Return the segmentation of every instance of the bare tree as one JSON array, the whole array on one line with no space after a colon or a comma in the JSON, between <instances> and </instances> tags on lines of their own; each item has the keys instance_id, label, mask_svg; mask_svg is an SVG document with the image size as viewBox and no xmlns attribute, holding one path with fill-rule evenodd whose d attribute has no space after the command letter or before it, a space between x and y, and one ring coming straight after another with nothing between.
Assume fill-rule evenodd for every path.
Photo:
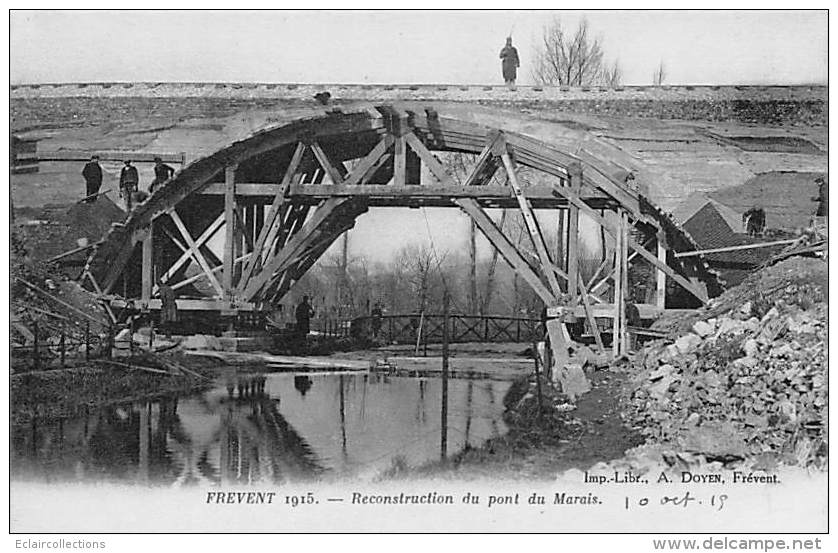
<instances>
[{"instance_id":1,"label":"bare tree","mask_svg":"<svg viewBox=\"0 0 838 553\"><path fill-rule=\"evenodd\" d=\"M434 282L440 275L439 266L443 260L437 260L435 252L427 245L410 245L400 250L396 263L403 272L417 301L416 310L420 312L425 311L428 306Z\"/></svg>"},{"instance_id":2,"label":"bare tree","mask_svg":"<svg viewBox=\"0 0 838 553\"><path fill-rule=\"evenodd\" d=\"M600 38L591 36L589 25L586 19L581 20L572 36L565 32L560 19L555 18L543 28L541 42L537 47L534 67L532 71L533 79L540 84L554 84L570 86L585 86L598 83L602 75L604 53Z\"/></svg>"},{"instance_id":3,"label":"bare tree","mask_svg":"<svg viewBox=\"0 0 838 553\"><path fill-rule=\"evenodd\" d=\"M663 60L661 60L653 75L653 84L656 86L661 86L664 82L667 75L666 72L666 68L664 64Z\"/></svg>"},{"instance_id":4,"label":"bare tree","mask_svg":"<svg viewBox=\"0 0 838 553\"><path fill-rule=\"evenodd\" d=\"M610 88L618 88L622 83L622 69L620 65L619 60L615 60L612 64L604 67L601 71L600 80L601 84Z\"/></svg>"}]
</instances>

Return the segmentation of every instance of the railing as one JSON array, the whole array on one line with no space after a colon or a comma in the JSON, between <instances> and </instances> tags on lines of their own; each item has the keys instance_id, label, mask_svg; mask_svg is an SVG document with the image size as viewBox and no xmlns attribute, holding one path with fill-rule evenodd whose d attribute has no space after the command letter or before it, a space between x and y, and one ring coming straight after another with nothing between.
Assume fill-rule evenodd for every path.
<instances>
[{"instance_id":1,"label":"railing","mask_svg":"<svg viewBox=\"0 0 838 553\"><path fill-rule=\"evenodd\" d=\"M351 336L352 321L347 319L333 318L320 318L312 321L311 330L314 333L318 333L322 336L328 338L345 338Z\"/></svg>"},{"instance_id":2,"label":"railing","mask_svg":"<svg viewBox=\"0 0 838 553\"><path fill-rule=\"evenodd\" d=\"M133 338L135 329L130 323L104 326L97 331L91 330L91 322L78 323L57 315L37 310L51 317L33 323L24 329L30 334L25 339L25 345L11 345L12 368L17 372L58 369L77 366L98 359L110 359L115 356L133 356L137 349ZM147 349L152 350L156 332L152 325L148 338ZM60 322L56 323L52 320L57 318ZM120 336L125 330L130 331Z\"/></svg>"},{"instance_id":3,"label":"railing","mask_svg":"<svg viewBox=\"0 0 838 553\"><path fill-rule=\"evenodd\" d=\"M470 342L497 342L530 343L534 340L543 340L544 327L540 319L496 316L464 315L449 315L449 341L457 343ZM353 336L382 341L392 344L416 344L441 343L442 339L443 315L410 314L408 315L384 315L379 317L371 316L360 317L353 320L351 332Z\"/></svg>"}]
</instances>

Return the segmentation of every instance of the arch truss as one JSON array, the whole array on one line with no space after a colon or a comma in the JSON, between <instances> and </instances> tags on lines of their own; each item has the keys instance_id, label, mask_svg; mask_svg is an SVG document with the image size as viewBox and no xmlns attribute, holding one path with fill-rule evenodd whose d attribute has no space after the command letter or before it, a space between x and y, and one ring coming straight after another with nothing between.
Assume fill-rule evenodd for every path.
<instances>
[{"instance_id":1,"label":"arch truss","mask_svg":"<svg viewBox=\"0 0 838 553\"><path fill-rule=\"evenodd\" d=\"M388 106L355 112L331 112L263 131L187 166L138 207L97 246L87 263L86 283L114 306L132 299L149 310L160 309L160 286L164 283L174 289L180 309L209 312L224 316L265 310L284 295L344 232L371 207L454 207L467 214L489 242L548 307L552 321L578 320L587 321L601 346L594 318L613 318L614 351L625 346L625 300L632 266L646 264L648 279L644 298L632 300L648 313L665 309L668 296L686 296L696 306L722 289L699 256L677 258L669 252L696 249L693 242L622 177L607 160L598 159L579 149L574 152L505 130L440 116L432 109L410 111ZM580 215L598 224L604 237L601 264L585 279L580 268ZM518 211L526 231L526 243L518 242L487 210L494 208ZM550 242L535 213L539 209L562 210L563 235ZM463 171L454 171L449 159L457 153L472 161ZM561 242L561 256L548 244ZM561 327L547 324L556 333Z\"/></svg>"}]
</instances>

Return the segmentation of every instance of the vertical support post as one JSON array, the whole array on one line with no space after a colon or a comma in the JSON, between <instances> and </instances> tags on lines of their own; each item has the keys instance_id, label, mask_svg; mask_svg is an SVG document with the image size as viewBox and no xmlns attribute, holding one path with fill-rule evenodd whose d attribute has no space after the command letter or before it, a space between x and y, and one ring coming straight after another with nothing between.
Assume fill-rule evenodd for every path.
<instances>
[{"instance_id":1,"label":"vertical support post","mask_svg":"<svg viewBox=\"0 0 838 553\"><path fill-rule=\"evenodd\" d=\"M153 220L148 227L146 235L142 243L142 250L141 301L142 309L146 310L152 295L153 282Z\"/></svg>"},{"instance_id":2,"label":"vertical support post","mask_svg":"<svg viewBox=\"0 0 838 553\"><path fill-rule=\"evenodd\" d=\"M109 359L113 356L114 338L114 326L112 321L108 328L107 344L105 356Z\"/></svg>"},{"instance_id":3,"label":"vertical support post","mask_svg":"<svg viewBox=\"0 0 838 553\"><path fill-rule=\"evenodd\" d=\"M543 402L541 381L539 367L539 358L537 342L533 340L532 344L532 348L534 364L534 368L536 383L538 405L537 416L538 420L541 420L542 416L542 406Z\"/></svg>"},{"instance_id":4,"label":"vertical support post","mask_svg":"<svg viewBox=\"0 0 838 553\"><path fill-rule=\"evenodd\" d=\"M557 216L557 231L558 235L556 257L556 265L567 272L566 257L565 253L567 250L565 241L567 237L565 210L564 208L559 208Z\"/></svg>"},{"instance_id":5,"label":"vertical support post","mask_svg":"<svg viewBox=\"0 0 838 553\"><path fill-rule=\"evenodd\" d=\"M398 187L406 185L407 150L405 137L403 135L395 137L394 146L394 168L393 185Z\"/></svg>"},{"instance_id":6,"label":"vertical support post","mask_svg":"<svg viewBox=\"0 0 838 553\"><path fill-rule=\"evenodd\" d=\"M566 274L568 275L567 290L571 301L571 305L575 304L575 301L578 296L578 282L579 276L578 265L579 249L578 251L579 228L579 208L576 204L571 204L568 211L567 238L567 259ZM578 196L581 193L582 183L582 168L581 163L575 162L568 165L567 169L571 187Z\"/></svg>"},{"instance_id":7,"label":"vertical support post","mask_svg":"<svg viewBox=\"0 0 838 553\"><path fill-rule=\"evenodd\" d=\"M36 371L40 368L40 362L39 341L40 339L39 334L39 330L37 320L33 324L33 366Z\"/></svg>"},{"instance_id":8,"label":"vertical support post","mask_svg":"<svg viewBox=\"0 0 838 553\"><path fill-rule=\"evenodd\" d=\"M627 355L629 350L628 329L626 313L626 300L628 296L628 259L629 225L627 212L623 211L621 216L622 248L621 256L622 270L621 272L622 282L621 286L623 299L620 304L620 310L621 322L620 329L621 333L620 342L620 351L621 355Z\"/></svg>"},{"instance_id":9,"label":"vertical support post","mask_svg":"<svg viewBox=\"0 0 838 553\"><path fill-rule=\"evenodd\" d=\"M622 226L622 215L619 209L618 214L620 224L616 233L614 263L615 264L614 279L613 317L612 340L612 354L615 359L620 355L619 343L621 334L620 328L623 298L622 283L622 249L624 248Z\"/></svg>"},{"instance_id":10,"label":"vertical support post","mask_svg":"<svg viewBox=\"0 0 838 553\"><path fill-rule=\"evenodd\" d=\"M449 312L449 298L447 289L444 294L443 305L442 346L442 387L441 410L441 442L440 451L441 459L444 463L447 457L447 439L448 405L449 351L449 336L448 332Z\"/></svg>"},{"instance_id":11,"label":"vertical support post","mask_svg":"<svg viewBox=\"0 0 838 553\"><path fill-rule=\"evenodd\" d=\"M65 328L62 324L59 344L60 350L60 364L63 369L65 366L65 357L66 335Z\"/></svg>"},{"instance_id":12,"label":"vertical support post","mask_svg":"<svg viewBox=\"0 0 838 553\"><path fill-rule=\"evenodd\" d=\"M155 328L154 325L154 321L152 320L150 321L149 334L149 353L153 353L154 333Z\"/></svg>"},{"instance_id":13,"label":"vertical support post","mask_svg":"<svg viewBox=\"0 0 838 553\"><path fill-rule=\"evenodd\" d=\"M135 329L135 321L134 317L131 317L128 325L129 335L128 334L129 348L130 356L133 357L134 353L134 346L133 337Z\"/></svg>"},{"instance_id":14,"label":"vertical support post","mask_svg":"<svg viewBox=\"0 0 838 553\"><path fill-rule=\"evenodd\" d=\"M477 302L476 250L476 222L470 217L469 248L469 310L472 315L477 314L478 307Z\"/></svg>"},{"instance_id":15,"label":"vertical support post","mask_svg":"<svg viewBox=\"0 0 838 553\"><path fill-rule=\"evenodd\" d=\"M579 264L578 264L579 216L579 208L572 204L569 208L567 230L567 263L566 272L568 276L567 289L571 305L574 305L578 294Z\"/></svg>"},{"instance_id":16,"label":"vertical support post","mask_svg":"<svg viewBox=\"0 0 838 553\"><path fill-rule=\"evenodd\" d=\"M85 362L89 361L90 355L90 322L86 320L85 332L84 336L85 342Z\"/></svg>"},{"instance_id":17,"label":"vertical support post","mask_svg":"<svg viewBox=\"0 0 838 553\"><path fill-rule=\"evenodd\" d=\"M225 224L226 230L223 257L223 281L222 286L228 301L232 299L234 287L234 270L236 231L236 211L235 188L235 176L236 166L232 165L225 168Z\"/></svg>"},{"instance_id":18,"label":"vertical support post","mask_svg":"<svg viewBox=\"0 0 838 553\"><path fill-rule=\"evenodd\" d=\"M666 282L666 273L660 269L657 269L656 274L656 297L655 304L662 312L665 308ZM664 264L666 263L666 249L665 236L662 231L657 234L657 259Z\"/></svg>"}]
</instances>

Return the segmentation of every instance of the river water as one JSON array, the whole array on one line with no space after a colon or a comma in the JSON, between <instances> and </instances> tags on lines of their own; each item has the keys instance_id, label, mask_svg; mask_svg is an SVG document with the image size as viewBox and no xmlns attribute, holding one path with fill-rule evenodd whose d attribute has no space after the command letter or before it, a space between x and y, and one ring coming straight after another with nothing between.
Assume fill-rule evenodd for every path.
<instances>
[{"instance_id":1,"label":"river water","mask_svg":"<svg viewBox=\"0 0 838 553\"><path fill-rule=\"evenodd\" d=\"M437 378L393 377L376 374L310 374L276 373L238 376L232 371L204 392L110 405L63 419L39 419L12 429L11 472L13 480L43 482L111 482L163 486L278 483L311 479L373 478L396 469L413 468L440 459L441 423L441 381ZM469 447L479 447L488 439L505 433L502 401L512 382L480 379L450 379L447 446L449 456Z\"/></svg>"}]
</instances>

